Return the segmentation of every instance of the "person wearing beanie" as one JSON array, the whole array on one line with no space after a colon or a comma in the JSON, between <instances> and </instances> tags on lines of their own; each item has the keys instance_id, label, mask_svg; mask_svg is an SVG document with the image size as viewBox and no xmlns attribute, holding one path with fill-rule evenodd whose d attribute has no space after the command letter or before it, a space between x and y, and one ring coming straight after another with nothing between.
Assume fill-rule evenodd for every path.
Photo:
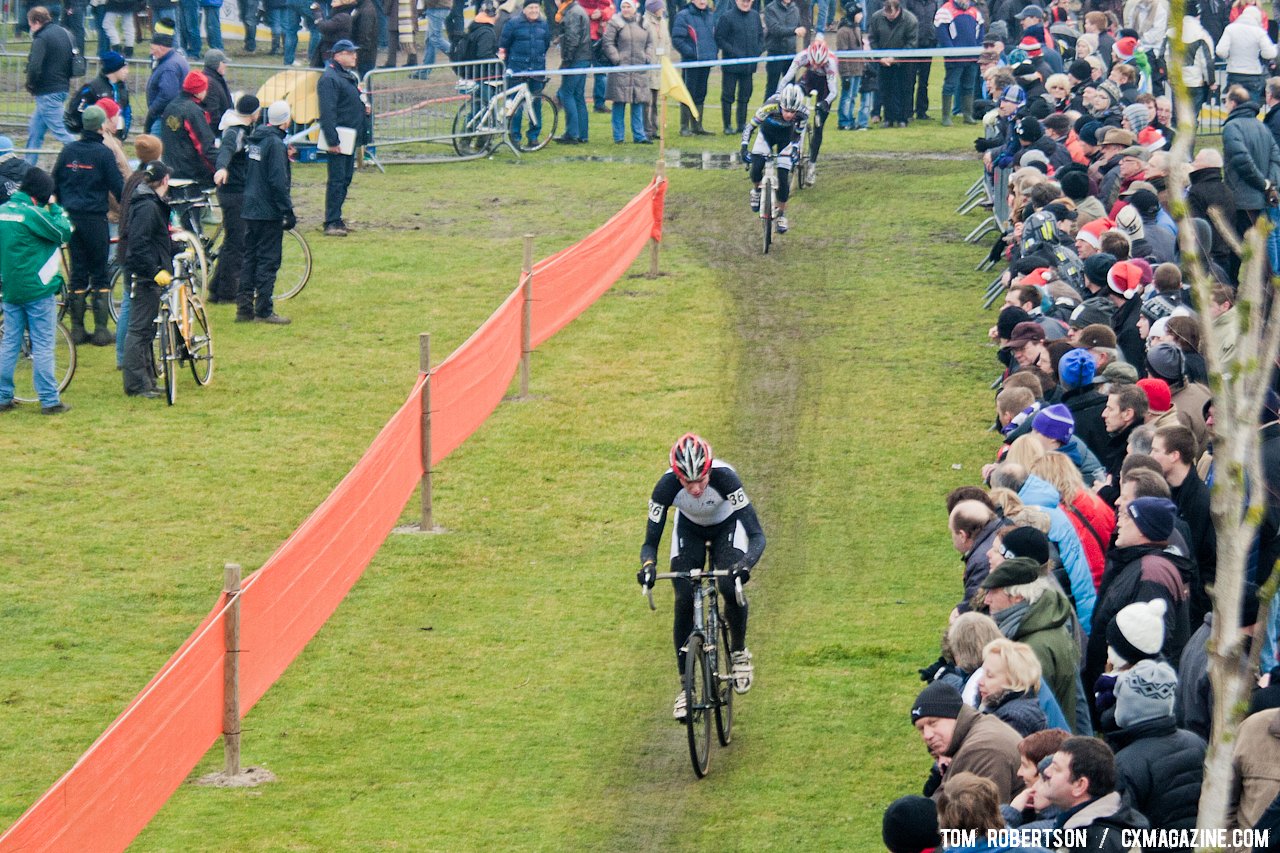
<instances>
[{"instance_id":1,"label":"person wearing beanie","mask_svg":"<svg viewBox=\"0 0 1280 853\"><path fill-rule=\"evenodd\" d=\"M20 185L23 178L31 167L24 159L15 153L13 140L9 137L0 135L0 204L7 202Z\"/></svg>"},{"instance_id":2,"label":"person wearing beanie","mask_svg":"<svg viewBox=\"0 0 1280 853\"><path fill-rule=\"evenodd\" d=\"M1101 461L1101 453L1107 442L1106 430L1102 418L1102 412L1106 405L1106 397L1099 393L1095 385L1098 366L1097 358L1086 348L1078 347L1065 354L1059 362L1059 385L1062 390L1061 403L1070 411L1074 425L1074 436Z\"/></svg>"},{"instance_id":3,"label":"person wearing beanie","mask_svg":"<svg viewBox=\"0 0 1280 853\"><path fill-rule=\"evenodd\" d=\"M82 114L85 109L105 98L113 101L118 105L121 119L120 125L112 131L120 140L126 139L132 119L132 114L127 83L128 66L123 55L111 50L100 57L100 73L86 82L67 99L64 114L64 120L68 129L78 133L82 128Z\"/></svg>"},{"instance_id":4,"label":"person wearing beanie","mask_svg":"<svg viewBox=\"0 0 1280 853\"><path fill-rule=\"evenodd\" d=\"M1108 297L1108 276L1111 269L1117 262L1116 257L1104 251L1097 251L1084 260L1083 266L1085 289L1094 296Z\"/></svg>"},{"instance_id":5,"label":"person wearing beanie","mask_svg":"<svg viewBox=\"0 0 1280 853\"><path fill-rule=\"evenodd\" d=\"M1224 269L1228 267L1232 253L1226 236L1218 228L1208 211L1212 208L1217 208L1225 218L1227 223L1234 223L1236 219L1235 195L1226 185L1224 178L1224 162L1221 152L1214 148L1200 148L1190 166L1189 183L1186 199L1189 215L1209 222L1212 237L1210 255L1213 261Z\"/></svg>"},{"instance_id":6,"label":"person wearing beanie","mask_svg":"<svg viewBox=\"0 0 1280 853\"><path fill-rule=\"evenodd\" d=\"M117 257L125 257L127 253L127 236L128 206L144 176L141 166L161 159L163 151L162 145L157 137L144 133L134 139L134 149L139 167L130 174L125 181L118 214L119 228L117 233L118 241L116 247ZM130 287L124 287L119 295L120 307L118 311L116 337L116 370L123 370L125 346L131 311L132 296Z\"/></svg>"},{"instance_id":7,"label":"person wearing beanie","mask_svg":"<svg viewBox=\"0 0 1280 853\"><path fill-rule=\"evenodd\" d=\"M1140 661L1158 659L1164 646L1165 618L1167 606L1163 599L1157 598L1149 601L1137 602L1121 609L1107 628L1107 656L1113 672L1121 672L1131 668Z\"/></svg>"},{"instance_id":8,"label":"person wearing beanie","mask_svg":"<svg viewBox=\"0 0 1280 853\"><path fill-rule=\"evenodd\" d=\"M327 179L325 198L324 236L346 236L351 229L344 220L342 210L353 175L357 147L363 144L369 107L355 74L356 48L352 42L343 39L334 45L334 52L317 86L321 130L319 144L326 151ZM526 15L510 21L504 29L504 41L509 39L514 52L518 38L522 49L534 49L525 42L536 33L547 34L547 24L540 19L540 7L533 22ZM531 144L540 130L540 102L536 101L530 128ZM508 54L508 69L527 70L532 67ZM339 128L355 134L345 151ZM513 119L518 134L522 118L518 113ZM539 93L543 84L530 81L529 85ZM544 61L546 46L544 42L541 47Z\"/></svg>"},{"instance_id":9,"label":"person wearing beanie","mask_svg":"<svg viewBox=\"0 0 1280 853\"><path fill-rule=\"evenodd\" d=\"M170 102L162 116L160 136L164 147L164 161L172 171L172 179L191 180L200 188L213 188L217 141L203 105L209 89L208 77L200 71L191 71L183 80L181 94Z\"/></svg>"},{"instance_id":10,"label":"person wearing beanie","mask_svg":"<svg viewBox=\"0 0 1280 853\"><path fill-rule=\"evenodd\" d=\"M1175 726L1174 707L1179 678L1167 662L1145 659L1119 675L1115 685L1115 721L1119 729L1108 734L1106 740L1116 755L1117 784L1131 805L1147 817L1153 830L1192 830L1196 825L1206 749L1206 742L1195 734Z\"/></svg>"},{"instance_id":11,"label":"person wearing beanie","mask_svg":"<svg viewBox=\"0 0 1280 853\"><path fill-rule=\"evenodd\" d=\"M190 72L186 59L180 51L174 50L172 30L166 31L158 24L150 48L153 64L146 86L147 110L143 125L144 131L156 136L161 136L160 126L162 117L169 104L181 94L184 81Z\"/></svg>"},{"instance_id":12,"label":"person wearing beanie","mask_svg":"<svg viewBox=\"0 0 1280 853\"><path fill-rule=\"evenodd\" d=\"M209 286L209 303L234 303L239 289L240 275L244 257L245 225L242 216L247 165L246 151L249 134L260 113L259 99L252 95L242 95L233 109L227 111L221 121L221 135L214 177L222 220L224 239Z\"/></svg>"},{"instance_id":13,"label":"person wearing beanie","mask_svg":"<svg viewBox=\"0 0 1280 853\"><path fill-rule=\"evenodd\" d=\"M925 853L943 848L938 826L937 806L933 800L919 795L909 795L897 799L888 806L882 820L882 839L889 853Z\"/></svg>"},{"instance_id":14,"label":"person wearing beanie","mask_svg":"<svg viewBox=\"0 0 1280 853\"><path fill-rule=\"evenodd\" d=\"M223 51L219 49L211 49L205 53L203 60L203 74L207 83L207 90L201 106L208 117L211 131L216 138L220 132L222 117L233 108L232 96L225 78L227 60Z\"/></svg>"},{"instance_id":15,"label":"person wearing beanie","mask_svg":"<svg viewBox=\"0 0 1280 853\"><path fill-rule=\"evenodd\" d=\"M63 413L71 408L61 401L55 369L55 325L57 321L57 295L64 282L56 268L56 261L62 244L71 238L72 225L59 205L50 201L54 191L54 183L44 171L34 166L27 170L20 185L0 208L0 279L5 283L0 298L5 334L0 337L0 413L9 412L17 405L14 399L14 375L24 335L30 340L33 379L42 413L53 415ZM54 262L55 274L46 277L42 270Z\"/></svg>"},{"instance_id":16,"label":"person wearing beanie","mask_svg":"<svg viewBox=\"0 0 1280 853\"><path fill-rule=\"evenodd\" d=\"M996 785L1002 802L1007 802L1022 788L1022 782L1017 773L1021 760L1017 747L1021 737L1014 729L993 715L982 714L963 702L961 695L951 684L935 681L923 689L911 707L910 718L935 764L924 791L936 802L944 793L947 779L966 772L974 773L988 779ZM940 771L937 761L943 757L951 760L944 771Z\"/></svg>"},{"instance_id":17,"label":"person wearing beanie","mask_svg":"<svg viewBox=\"0 0 1280 853\"><path fill-rule=\"evenodd\" d=\"M284 232L296 226L296 219L291 194L291 172L285 141L286 132L293 119L288 102L277 101L268 106L266 120L249 136L249 157L246 170L242 217L246 223L245 258L236 299L237 307L236 322L254 321L275 325L287 325L291 320L275 313L273 299L275 281L281 261Z\"/></svg>"},{"instance_id":18,"label":"person wearing beanie","mask_svg":"<svg viewBox=\"0 0 1280 853\"><path fill-rule=\"evenodd\" d=\"M1096 454L1075 435L1074 417L1071 410L1064 404L1058 403L1039 411L1033 420L1032 431L1047 452L1060 452L1068 458L1080 473L1085 483L1091 487L1104 483L1105 471Z\"/></svg>"},{"instance_id":19,"label":"person wearing beanie","mask_svg":"<svg viewBox=\"0 0 1280 853\"><path fill-rule=\"evenodd\" d=\"M127 396L158 400L163 394L156 387L156 376L150 362L162 289L172 282L174 247L169 231L170 209L165 199L168 193L170 170L162 161L152 161L140 165L136 175L140 177L126 205L126 218L121 230L121 264L132 282L132 294L122 371L123 390Z\"/></svg>"},{"instance_id":20,"label":"person wearing beanie","mask_svg":"<svg viewBox=\"0 0 1280 853\"><path fill-rule=\"evenodd\" d=\"M1108 636L1121 611L1131 604L1161 600L1164 606L1164 631L1159 653L1167 660L1177 660L1189 636L1189 591L1186 579L1191 577L1191 560L1177 549L1167 547L1175 528L1177 509L1171 500L1160 497L1134 497L1135 484L1126 479L1122 484L1115 545L1108 554L1104 581L1095 615L1094 629L1089 639L1084 670L1084 684L1095 685L1105 669L1108 659ZM1127 618L1121 628L1134 624Z\"/></svg>"},{"instance_id":21,"label":"person wearing beanie","mask_svg":"<svg viewBox=\"0 0 1280 853\"><path fill-rule=\"evenodd\" d=\"M103 135L106 113L94 104L82 112L82 133L78 140L64 147L59 154L52 172L58 198L74 227L68 247L70 258L70 281L68 285L68 309L71 319L73 342L78 345L91 341L95 346L108 346L115 338L108 328L111 288L108 266L110 243L108 216L111 200L120 201L124 179L114 154L104 143ZM91 300L95 328L91 338L85 327L85 313Z\"/></svg>"}]
</instances>

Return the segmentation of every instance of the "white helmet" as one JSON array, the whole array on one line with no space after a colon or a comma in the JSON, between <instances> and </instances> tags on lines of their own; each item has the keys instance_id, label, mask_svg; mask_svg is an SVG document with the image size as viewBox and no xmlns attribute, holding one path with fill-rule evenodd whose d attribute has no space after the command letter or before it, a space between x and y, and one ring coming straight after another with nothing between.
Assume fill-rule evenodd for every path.
<instances>
[{"instance_id":1,"label":"white helmet","mask_svg":"<svg viewBox=\"0 0 1280 853\"><path fill-rule=\"evenodd\" d=\"M801 86L794 84L788 84L782 88L779 94L779 106L783 111L794 112L799 110L803 107L805 100L805 96Z\"/></svg>"}]
</instances>

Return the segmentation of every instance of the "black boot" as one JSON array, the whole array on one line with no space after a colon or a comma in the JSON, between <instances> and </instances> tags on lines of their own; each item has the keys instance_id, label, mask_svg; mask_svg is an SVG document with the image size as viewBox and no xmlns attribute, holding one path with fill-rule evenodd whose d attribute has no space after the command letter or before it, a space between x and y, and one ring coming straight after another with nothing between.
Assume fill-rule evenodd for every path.
<instances>
[{"instance_id":1,"label":"black boot","mask_svg":"<svg viewBox=\"0 0 1280 853\"><path fill-rule=\"evenodd\" d=\"M92 295L92 311L94 319L94 331L90 340L94 346L102 346L115 345L115 334L108 330L110 291L94 291Z\"/></svg>"},{"instance_id":2,"label":"black boot","mask_svg":"<svg viewBox=\"0 0 1280 853\"><path fill-rule=\"evenodd\" d=\"M705 129L703 125L705 118L705 109L702 103L696 103L697 117L692 120L692 129L694 134L700 136L709 136L714 134Z\"/></svg>"},{"instance_id":3,"label":"black boot","mask_svg":"<svg viewBox=\"0 0 1280 853\"><path fill-rule=\"evenodd\" d=\"M681 114L680 135L683 137L693 136L693 131L690 126L693 120L691 112L687 106L681 105Z\"/></svg>"},{"instance_id":4,"label":"black boot","mask_svg":"<svg viewBox=\"0 0 1280 853\"><path fill-rule=\"evenodd\" d=\"M86 293L70 293L68 299L68 308L72 323L72 336L73 344L78 345L88 342L90 338L84 327L84 319L86 311Z\"/></svg>"},{"instance_id":5,"label":"black boot","mask_svg":"<svg viewBox=\"0 0 1280 853\"><path fill-rule=\"evenodd\" d=\"M748 109L748 105L747 101L743 100L737 103L736 116L736 133L741 134L746 124Z\"/></svg>"}]
</instances>

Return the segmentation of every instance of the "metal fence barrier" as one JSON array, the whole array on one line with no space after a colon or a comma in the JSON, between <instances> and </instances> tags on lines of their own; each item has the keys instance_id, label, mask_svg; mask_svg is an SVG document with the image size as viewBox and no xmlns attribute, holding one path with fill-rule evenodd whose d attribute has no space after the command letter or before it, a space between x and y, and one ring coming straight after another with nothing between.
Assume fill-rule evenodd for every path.
<instances>
[{"instance_id":1,"label":"metal fence barrier","mask_svg":"<svg viewBox=\"0 0 1280 853\"><path fill-rule=\"evenodd\" d=\"M380 163L419 163L458 159L462 150L454 141L481 134L466 130L467 120L491 99L505 95L505 64L497 60L386 69L374 69L366 74L364 82L373 106L373 131L371 145L376 146ZM468 156L483 156L481 151Z\"/></svg>"}]
</instances>

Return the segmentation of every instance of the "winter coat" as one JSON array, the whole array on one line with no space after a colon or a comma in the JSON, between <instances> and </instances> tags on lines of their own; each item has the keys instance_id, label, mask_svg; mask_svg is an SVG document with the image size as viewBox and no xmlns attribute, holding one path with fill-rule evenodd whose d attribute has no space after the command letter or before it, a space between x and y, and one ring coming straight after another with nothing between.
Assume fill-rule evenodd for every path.
<instances>
[{"instance_id":1,"label":"winter coat","mask_svg":"<svg viewBox=\"0 0 1280 853\"><path fill-rule=\"evenodd\" d=\"M1008 693L996 699L994 703L984 705L983 712L995 716L1015 730L1020 736L1024 737L1047 728L1047 716L1040 706L1034 693L1029 694L1020 691Z\"/></svg>"},{"instance_id":2,"label":"winter coat","mask_svg":"<svg viewBox=\"0 0 1280 853\"><path fill-rule=\"evenodd\" d=\"M1112 316L1111 324L1117 338L1117 346L1123 356L1125 361L1132 365L1139 366L1144 363L1145 353L1145 343L1139 332L1137 325L1141 308L1141 300L1136 297L1125 301Z\"/></svg>"},{"instance_id":3,"label":"winter coat","mask_svg":"<svg viewBox=\"0 0 1280 853\"><path fill-rule=\"evenodd\" d=\"M1080 490L1071 504L1065 505L1064 509L1076 530L1086 554L1094 580L1095 588L1099 587L1105 566L1105 555L1115 529L1115 513L1111 506L1099 496L1088 490Z\"/></svg>"},{"instance_id":4,"label":"winter coat","mask_svg":"<svg viewBox=\"0 0 1280 853\"><path fill-rule=\"evenodd\" d=\"M976 6L970 4L962 9L952 0L946 0L938 9L933 18L934 34L934 42L942 47L978 47L982 45L984 29L983 16Z\"/></svg>"},{"instance_id":5,"label":"winter coat","mask_svg":"<svg viewBox=\"0 0 1280 853\"><path fill-rule=\"evenodd\" d=\"M233 194L242 194L244 190L247 165L245 153L250 129L249 125L236 122L226 127L222 134L215 167L219 170L227 170L227 181L220 187L221 191Z\"/></svg>"},{"instance_id":6,"label":"winter coat","mask_svg":"<svg viewBox=\"0 0 1280 853\"><path fill-rule=\"evenodd\" d=\"M127 207L127 222L128 241L124 265L126 270L141 281L153 281L156 274L162 270L168 271L172 268L173 246L169 233L170 207L147 183L143 182L134 190Z\"/></svg>"},{"instance_id":7,"label":"winter coat","mask_svg":"<svg viewBox=\"0 0 1280 853\"><path fill-rule=\"evenodd\" d=\"M921 48L937 46L938 41L938 34L934 24L934 20L939 8L938 0L906 0L902 4L903 9L910 12L915 18L917 22L917 47Z\"/></svg>"},{"instance_id":8,"label":"winter coat","mask_svg":"<svg viewBox=\"0 0 1280 853\"><path fill-rule=\"evenodd\" d=\"M56 262L61 246L70 239L72 229L69 219L58 204L52 202L45 208L37 207L26 193L15 191L10 199L0 207L0 280L3 284L3 301L12 304L26 304L51 296L59 291L64 282Z\"/></svg>"},{"instance_id":9,"label":"winter coat","mask_svg":"<svg viewBox=\"0 0 1280 853\"><path fill-rule=\"evenodd\" d=\"M709 8L700 10L689 3L675 15L671 33L672 46L679 52L681 61L705 61L717 59L714 12Z\"/></svg>"},{"instance_id":10,"label":"winter coat","mask_svg":"<svg viewBox=\"0 0 1280 853\"><path fill-rule=\"evenodd\" d=\"M339 40L351 40L353 23L349 8L345 7L336 7L327 19L318 17L315 21L315 30L319 37L318 46L313 49L313 68L324 68L332 57L333 47Z\"/></svg>"},{"instance_id":11,"label":"winter coat","mask_svg":"<svg viewBox=\"0 0 1280 853\"><path fill-rule=\"evenodd\" d=\"M1196 17L1188 15L1183 18L1182 42L1184 46L1182 59L1184 81L1189 88L1197 88L1208 85L1214 81L1215 58L1214 53L1214 41Z\"/></svg>"},{"instance_id":12,"label":"winter coat","mask_svg":"<svg viewBox=\"0 0 1280 853\"><path fill-rule=\"evenodd\" d=\"M1227 829L1253 827L1266 809L1280 792L1280 709L1270 709L1253 714L1240 723L1233 749L1233 778L1226 824Z\"/></svg>"},{"instance_id":13,"label":"winter coat","mask_svg":"<svg viewBox=\"0 0 1280 853\"><path fill-rule=\"evenodd\" d=\"M1085 632L1090 633L1096 597L1091 574L1084 552L1074 528L1060 507L1060 494L1052 485L1035 475L1029 475L1018 495L1023 503L1042 508L1049 515L1051 523L1048 539L1058 550L1063 567L1069 579L1071 596L1075 603L1076 614Z\"/></svg>"},{"instance_id":14,"label":"winter coat","mask_svg":"<svg viewBox=\"0 0 1280 853\"><path fill-rule=\"evenodd\" d=\"M850 18L845 18L840 21L837 31L836 40L836 48L838 52L862 50L862 33L860 27L854 24ZM861 60L838 58L839 75L843 78L859 77L864 73L865 62Z\"/></svg>"},{"instance_id":15,"label":"winter coat","mask_svg":"<svg viewBox=\"0 0 1280 853\"><path fill-rule=\"evenodd\" d=\"M1210 37L1211 41L1215 42L1222 36L1229 21L1229 7L1233 4L1228 0L1201 0L1199 20Z\"/></svg>"},{"instance_id":16,"label":"winter coat","mask_svg":"<svg viewBox=\"0 0 1280 853\"><path fill-rule=\"evenodd\" d=\"M202 107L190 94L185 92L167 106L162 118L161 137L164 146L163 160L172 170L174 178L193 180L203 186L213 186L216 141L207 116Z\"/></svg>"},{"instance_id":17,"label":"winter coat","mask_svg":"<svg viewBox=\"0 0 1280 853\"><path fill-rule=\"evenodd\" d=\"M871 49L879 50L891 50L912 49L917 47L918 33L918 21L910 11L902 9L896 19L890 21L881 10L872 15L867 31Z\"/></svg>"},{"instance_id":18,"label":"winter coat","mask_svg":"<svg viewBox=\"0 0 1280 853\"><path fill-rule=\"evenodd\" d=\"M363 134L366 116L364 105L355 73L344 68L331 60L316 85L321 129L321 138L317 141L326 148L338 144L337 126L357 129L357 145Z\"/></svg>"},{"instance_id":19,"label":"winter coat","mask_svg":"<svg viewBox=\"0 0 1280 853\"><path fill-rule=\"evenodd\" d=\"M270 125L260 125L250 136L246 152L247 162L244 206L241 217L246 220L280 221L293 212L293 204L291 198L291 169L284 141L284 130Z\"/></svg>"},{"instance_id":20,"label":"winter coat","mask_svg":"<svg viewBox=\"0 0 1280 853\"><path fill-rule=\"evenodd\" d=\"M1170 6L1168 0L1129 0L1124 7L1123 14L1124 25L1137 31L1139 36L1139 51L1152 51L1163 55L1169 23Z\"/></svg>"},{"instance_id":21,"label":"winter coat","mask_svg":"<svg viewBox=\"0 0 1280 853\"><path fill-rule=\"evenodd\" d=\"M1010 639L1030 646L1041 664L1043 682L1050 688L1073 732L1076 725L1075 707L1077 703L1076 678L1079 666L1080 649L1071 633L1071 607L1065 596L1055 590L1048 590L1032 604Z\"/></svg>"},{"instance_id":22,"label":"winter coat","mask_svg":"<svg viewBox=\"0 0 1280 853\"><path fill-rule=\"evenodd\" d=\"M361 0L352 13L352 40L357 46L357 69L370 69L376 65L378 53L378 45L380 28L377 5L371 0Z\"/></svg>"},{"instance_id":23,"label":"winter coat","mask_svg":"<svg viewBox=\"0 0 1280 853\"><path fill-rule=\"evenodd\" d=\"M508 70L516 72L539 71L546 69L546 55L550 42L550 29L546 21L540 17L534 21L530 21L522 13L510 19L503 28L499 44L506 52L505 60Z\"/></svg>"},{"instance_id":24,"label":"winter coat","mask_svg":"<svg viewBox=\"0 0 1280 853\"><path fill-rule=\"evenodd\" d=\"M758 13L753 9L743 12L735 5L723 12L715 26L715 39L724 59L752 58L760 56L764 47L764 30ZM754 74L758 63L752 62L723 66L723 74L746 75Z\"/></svg>"},{"instance_id":25,"label":"winter coat","mask_svg":"<svg viewBox=\"0 0 1280 853\"><path fill-rule=\"evenodd\" d=\"M182 90L182 83L189 71L186 59L177 50L173 50L157 60L147 81L146 89L148 109L144 122L144 130L149 133L152 126L164 113L171 101L178 97Z\"/></svg>"},{"instance_id":26,"label":"winter coat","mask_svg":"<svg viewBox=\"0 0 1280 853\"><path fill-rule=\"evenodd\" d=\"M109 209L109 197L120 198L124 180L113 153L104 145L102 134L86 130L78 140L67 145L60 151L51 174L53 178L58 199L69 215L86 214L106 214Z\"/></svg>"},{"instance_id":27,"label":"winter coat","mask_svg":"<svg viewBox=\"0 0 1280 853\"><path fill-rule=\"evenodd\" d=\"M57 24L51 22L41 27L33 36L26 69L26 88L31 95L64 94L70 90L73 42L69 33Z\"/></svg>"},{"instance_id":28,"label":"winter coat","mask_svg":"<svg viewBox=\"0 0 1280 853\"><path fill-rule=\"evenodd\" d=\"M659 63L664 56L674 62L678 59L672 56L674 52L666 17L660 18L650 13L646 13L644 17L644 25L654 35L653 46L654 63ZM661 69L656 69L648 72L648 81L650 90L657 92L661 86Z\"/></svg>"},{"instance_id":29,"label":"winter coat","mask_svg":"<svg viewBox=\"0 0 1280 853\"><path fill-rule=\"evenodd\" d=\"M1111 548L1100 590L1093 631L1089 638L1083 675L1086 684L1092 685L1103 672L1107 659L1106 629L1123 607L1135 603L1163 599L1166 605L1164 643L1160 652L1169 660L1178 660L1189 636L1189 594L1190 558L1173 546L1146 544Z\"/></svg>"},{"instance_id":30,"label":"winter coat","mask_svg":"<svg viewBox=\"0 0 1280 853\"><path fill-rule=\"evenodd\" d=\"M1074 421L1074 435L1101 459L1101 451L1106 445L1106 428L1102 418L1102 412L1108 400L1091 385L1064 391L1061 402L1071 411Z\"/></svg>"},{"instance_id":31,"label":"winter coat","mask_svg":"<svg viewBox=\"0 0 1280 853\"><path fill-rule=\"evenodd\" d=\"M1002 518L996 517L974 536L974 546L961 557L965 565L963 576L964 598L955 606L959 613L964 613L971 609L970 604L980 593L980 586L990 572L990 565L987 553L990 548L996 533L1005 523Z\"/></svg>"},{"instance_id":32,"label":"winter coat","mask_svg":"<svg viewBox=\"0 0 1280 853\"><path fill-rule=\"evenodd\" d=\"M592 56L591 23L588 15L579 2L571 2L561 13L561 48L562 68L576 62L591 62Z\"/></svg>"},{"instance_id":33,"label":"winter coat","mask_svg":"<svg viewBox=\"0 0 1280 853\"><path fill-rule=\"evenodd\" d=\"M950 746L945 754L952 759L946 776L954 776L963 772L970 772L991 780L998 789L1000 802L1007 802L1022 789L1023 785L1017 774L1021 759L1017 747L1022 737L1014 729L996 717L979 713L970 706L961 706L955 725ZM943 784L932 794L935 800L939 798L946 785L944 776Z\"/></svg>"},{"instance_id":34,"label":"winter coat","mask_svg":"<svg viewBox=\"0 0 1280 853\"><path fill-rule=\"evenodd\" d=\"M765 44L768 54L796 54L796 37L795 30L802 25L800 9L795 0L789 0L785 3L781 0L772 0L766 5L764 14L766 38Z\"/></svg>"},{"instance_id":35,"label":"winter coat","mask_svg":"<svg viewBox=\"0 0 1280 853\"><path fill-rule=\"evenodd\" d=\"M1115 753L1117 786L1128 804L1146 816L1152 829L1190 829L1195 827L1203 773L1206 744L1199 736L1176 727L1173 716L1140 722L1108 734L1106 740Z\"/></svg>"},{"instance_id":36,"label":"winter coat","mask_svg":"<svg viewBox=\"0 0 1280 853\"><path fill-rule=\"evenodd\" d=\"M583 9L589 15L591 39L598 42L603 36L605 26L615 13L615 7L612 0L577 0ZM591 14L596 11L600 12L600 18L592 18Z\"/></svg>"},{"instance_id":37,"label":"winter coat","mask_svg":"<svg viewBox=\"0 0 1280 853\"><path fill-rule=\"evenodd\" d=\"M1208 653L1207 646L1212 630L1213 613L1209 613L1185 645L1178 663L1178 681L1175 706L1175 721L1177 725L1207 740L1210 734L1211 720L1211 686L1208 674Z\"/></svg>"},{"instance_id":38,"label":"winter coat","mask_svg":"<svg viewBox=\"0 0 1280 853\"><path fill-rule=\"evenodd\" d=\"M1264 183L1269 180L1274 184L1280 185L1280 147L1265 126L1256 119L1258 110L1256 104L1249 102L1232 110L1223 126L1223 154L1226 166L1224 174L1226 186L1234 195L1237 209L1255 211L1265 209Z\"/></svg>"},{"instance_id":39,"label":"winter coat","mask_svg":"<svg viewBox=\"0 0 1280 853\"><path fill-rule=\"evenodd\" d=\"M216 137L219 133L219 126L224 115L233 105L229 88L223 76L213 69L205 68L204 73L208 80L208 89L204 99L200 105L209 118L210 130Z\"/></svg>"},{"instance_id":40,"label":"winter coat","mask_svg":"<svg viewBox=\"0 0 1280 853\"><path fill-rule=\"evenodd\" d=\"M1065 829L1086 829L1086 837L1082 848L1060 848L1059 853L1065 853L1070 850L1085 849L1102 853L1131 853L1142 848L1131 848L1123 842L1124 829L1146 829L1150 825L1143 815L1124 803L1119 792L1113 791L1082 806L1058 818L1058 825Z\"/></svg>"},{"instance_id":41,"label":"winter coat","mask_svg":"<svg viewBox=\"0 0 1280 853\"><path fill-rule=\"evenodd\" d=\"M1226 61L1226 69L1229 74L1259 75L1265 72L1262 60L1276 59L1277 47L1260 24L1260 14L1256 7L1247 7L1237 20L1227 26L1215 48L1217 59Z\"/></svg>"},{"instance_id":42,"label":"winter coat","mask_svg":"<svg viewBox=\"0 0 1280 853\"><path fill-rule=\"evenodd\" d=\"M652 63L654 59L653 48L654 42L652 30L647 29L638 14L628 22L621 13L609 20L605 28L603 40L603 49L611 65L643 65ZM650 102L650 90L647 73L643 70L608 74L606 99L615 103L646 104Z\"/></svg>"}]
</instances>

